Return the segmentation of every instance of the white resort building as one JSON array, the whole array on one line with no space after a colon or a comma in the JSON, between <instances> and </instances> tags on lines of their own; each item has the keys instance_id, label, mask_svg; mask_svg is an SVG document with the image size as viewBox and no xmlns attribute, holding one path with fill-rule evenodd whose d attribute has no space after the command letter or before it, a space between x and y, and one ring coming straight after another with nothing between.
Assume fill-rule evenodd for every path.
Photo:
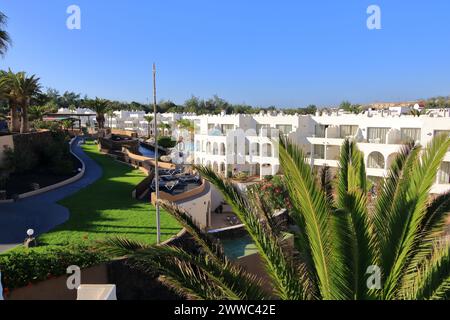
<instances>
[{"instance_id":1,"label":"white resort building","mask_svg":"<svg viewBox=\"0 0 450 320\"><path fill-rule=\"evenodd\" d=\"M351 138L358 142L359 149L364 153L367 173L370 178L375 180L386 176L389 167L404 143L413 141L425 146L437 135L441 133L450 134L450 110L434 110L420 117L404 114L398 109L379 111L367 111L362 114L350 114L339 111L309 116L274 114L240 115L201 116L195 117L199 125L195 138L195 163L210 166L219 173L230 176L238 172L245 172L251 176L276 175L279 170L279 164L276 140L266 136L271 128L288 137L302 148L312 166L321 167L326 165L332 168L337 168L340 148L346 138ZM442 193L450 190L450 150L446 156L437 175L436 183L433 187L432 193ZM227 138L227 133L240 128L246 132L245 140Z\"/></svg>"},{"instance_id":2,"label":"white resort building","mask_svg":"<svg viewBox=\"0 0 450 320\"><path fill-rule=\"evenodd\" d=\"M277 139L280 133L285 135L302 148L312 166L319 168L326 165L331 168L337 168L340 148L346 138L351 138L358 142L359 149L364 153L367 173L370 179L378 179L386 176L387 170L404 143L414 141L425 146L437 135L441 133L450 134L450 109L432 110L425 115L418 116L408 115L409 108L391 108L387 110L367 111L360 114L351 114L340 111L329 111L312 115L286 115L281 112L255 114L215 115L203 115L166 113L158 115L158 122L170 125L172 129L164 129L166 135L177 134L177 120L188 119L196 123L196 130L191 149L193 155L189 158L197 164L209 166L219 173L230 177L242 172L251 177L260 178L279 173L279 165ZM140 136L147 136L149 131L148 124L144 118L146 114L142 111L116 111L113 116L106 116L106 125L114 129L135 131ZM437 175L436 183L432 189L432 193L442 193L450 190L450 152L448 152ZM91 113L91 110L81 109L71 113ZM155 131L153 121L150 125L150 135ZM236 136L236 130L241 130L246 134ZM70 113L70 110L60 110L59 113Z\"/></svg>"}]
</instances>

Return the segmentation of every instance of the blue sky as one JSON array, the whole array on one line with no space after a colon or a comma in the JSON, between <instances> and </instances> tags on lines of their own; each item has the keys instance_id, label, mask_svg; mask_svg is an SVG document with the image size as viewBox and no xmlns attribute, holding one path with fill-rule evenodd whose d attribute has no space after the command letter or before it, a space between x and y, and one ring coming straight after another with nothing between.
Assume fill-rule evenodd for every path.
<instances>
[{"instance_id":1,"label":"blue sky","mask_svg":"<svg viewBox=\"0 0 450 320\"><path fill-rule=\"evenodd\" d=\"M181 103L192 95L206 98L216 94L234 103L247 103L260 106L303 106L313 103L320 105L336 104L345 99L355 102L395 101L450 94L450 0L421 1L411 0L309 0L281 1L247 0L175 0L169 1L157 0L1 0L0 9L10 17L8 29L15 43L5 58L0 60L0 68L11 68L16 71L22 70L39 75L44 85L63 91L68 90L111 99L145 102L151 95L151 63L156 62L158 66L158 98ZM66 26L66 8L74 3L81 8L82 30L68 30ZM382 30L368 30L366 8L372 4L380 5L382 15Z\"/></svg>"}]
</instances>

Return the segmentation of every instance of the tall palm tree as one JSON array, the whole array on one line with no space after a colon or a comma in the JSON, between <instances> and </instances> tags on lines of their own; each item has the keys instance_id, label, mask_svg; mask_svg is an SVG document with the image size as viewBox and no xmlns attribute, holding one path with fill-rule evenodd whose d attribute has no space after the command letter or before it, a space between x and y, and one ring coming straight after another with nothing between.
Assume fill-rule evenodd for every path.
<instances>
[{"instance_id":1,"label":"tall palm tree","mask_svg":"<svg viewBox=\"0 0 450 320\"><path fill-rule=\"evenodd\" d=\"M105 243L108 251L120 255L128 255L136 265L149 269L153 268L163 275L166 282L182 292L199 299L249 299L274 298L291 300L304 299L346 300L353 299L381 299L385 300L404 299L441 299L450 298L450 241L440 241L445 230L444 226L450 211L450 192L431 199L429 193L439 167L450 145L450 139L443 135L437 137L424 149L418 145L408 145L403 148L393 163L376 199L372 205L368 207L368 184L362 152L357 147L356 143L346 140L342 147L333 196L329 197L313 174L302 150L287 140L282 141L280 148L280 161L285 177L293 208L289 213L298 230L295 234L294 249L297 254L288 253L281 244L282 235L270 212L264 210L263 201L251 189L245 194L228 180L224 180L211 170L202 166L196 169L220 191L244 224L255 244L270 279L273 291L268 294L259 290L261 284L240 268L230 263L217 244L209 236L202 232L182 209L166 202L162 203L166 210L172 213L195 239L202 249L195 255L169 245L161 246L148 246L120 239L114 239ZM371 281L370 275L382 277L379 284Z\"/></svg>"},{"instance_id":2,"label":"tall palm tree","mask_svg":"<svg viewBox=\"0 0 450 320\"><path fill-rule=\"evenodd\" d=\"M147 122L148 134L148 138L152 137L151 136L151 125L154 119L154 117L150 115L146 115L148 116L144 116L144 120Z\"/></svg>"},{"instance_id":3,"label":"tall palm tree","mask_svg":"<svg viewBox=\"0 0 450 320\"><path fill-rule=\"evenodd\" d=\"M20 107L20 116L21 120L20 125L20 133L27 133L29 130L28 109L32 98L41 92L40 79L35 76L36 75L29 76L24 72L13 73L10 69L8 72L3 72L1 76L0 85L6 87L7 96L10 104L13 131L17 131L18 110Z\"/></svg>"},{"instance_id":4,"label":"tall palm tree","mask_svg":"<svg viewBox=\"0 0 450 320\"><path fill-rule=\"evenodd\" d=\"M9 82L9 77L12 73L10 69L8 72L2 70L0 73L0 98L6 100L10 109L11 119L11 128L10 128L12 132L19 132L20 128L20 120L18 110L12 95L11 94L11 90Z\"/></svg>"},{"instance_id":5,"label":"tall palm tree","mask_svg":"<svg viewBox=\"0 0 450 320\"><path fill-rule=\"evenodd\" d=\"M105 128L105 124L106 118L105 120L105 115L108 111L110 107L110 103L109 101L105 99L101 99L96 97L94 100L87 100L86 103L97 115L96 118L98 125L99 129L103 129Z\"/></svg>"},{"instance_id":6,"label":"tall palm tree","mask_svg":"<svg viewBox=\"0 0 450 320\"><path fill-rule=\"evenodd\" d=\"M4 29L7 23L7 17L1 11L0 14L0 56L4 56L8 48L11 44L11 39L9 35Z\"/></svg>"},{"instance_id":7,"label":"tall palm tree","mask_svg":"<svg viewBox=\"0 0 450 320\"><path fill-rule=\"evenodd\" d=\"M181 119L177 121L177 126L181 129L187 130L189 133L191 137L191 141L195 140L193 138L193 137L195 133L195 124L193 121L186 119Z\"/></svg>"}]
</instances>

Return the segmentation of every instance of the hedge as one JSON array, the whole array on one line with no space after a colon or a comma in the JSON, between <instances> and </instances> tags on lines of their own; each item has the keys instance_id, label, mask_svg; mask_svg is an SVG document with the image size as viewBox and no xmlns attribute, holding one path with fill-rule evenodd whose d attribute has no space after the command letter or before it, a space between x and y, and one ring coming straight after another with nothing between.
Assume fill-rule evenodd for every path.
<instances>
[{"instance_id":1,"label":"hedge","mask_svg":"<svg viewBox=\"0 0 450 320\"><path fill-rule=\"evenodd\" d=\"M22 287L66 274L67 266L75 265L81 268L88 268L102 263L108 261L106 256L88 247L78 245L69 247L40 250L39 248L33 249L17 249L7 253L0 255L0 269L2 273L2 280L3 286L6 291Z\"/></svg>"}]
</instances>

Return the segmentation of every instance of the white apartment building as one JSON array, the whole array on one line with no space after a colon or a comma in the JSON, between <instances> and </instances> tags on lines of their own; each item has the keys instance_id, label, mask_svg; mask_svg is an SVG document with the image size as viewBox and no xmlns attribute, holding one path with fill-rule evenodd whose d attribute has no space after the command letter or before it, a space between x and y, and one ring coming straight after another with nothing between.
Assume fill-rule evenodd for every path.
<instances>
[{"instance_id":1,"label":"white apartment building","mask_svg":"<svg viewBox=\"0 0 450 320\"><path fill-rule=\"evenodd\" d=\"M312 166L321 167L326 165L332 168L337 168L340 148L346 138L354 139L365 156L366 169L369 178L375 180L386 176L389 168L404 143L414 141L425 146L438 134L445 133L450 134L450 110L433 110L427 115L416 117L403 114L401 110L393 109L381 111L368 111L363 114L348 114L338 111L312 116L288 115L279 114L199 116L190 118L198 123L198 128L195 138L195 163L210 166L219 173L229 176L239 172L245 172L252 176L276 175L279 171L279 162L276 141L263 135L265 129L276 129L287 136L302 148ZM436 183L432 189L432 193L442 193L450 190L450 150L446 155L437 176ZM227 132L241 129L247 132L244 140L227 138Z\"/></svg>"},{"instance_id":2,"label":"white apartment building","mask_svg":"<svg viewBox=\"0 0 450 320\"><path fill-rule=\"evenodd\" d=\"M153 117L153 114L147 114L143 111L124 111L115 111L110 115L105 115L105 125L110 128L130 131L134 131L141 137L148 136L150 125L150 134L153 135L155 128L153 120L150 124L144 118L148 115ZM173 128L175 127L177 121L183 118L188 118L194 116L191 114L163 113L165 114L158 114L158 124L164 123L169 125ZM90 109L80 108L75 110L71 110L62 108L58 110L58 114L71 114L75 115L94 114L96 113ZM90 119L85 118L81 118L83 127L95 125L96 121L95 117L91 117ZM163 134L168 135L172 133L172 129L164 129ZM159 128L159 132L161 133L161 128Z\"/></svg>"},{"instance_id":3,"label":"white apartment building","mask_svg":"<svg viewBox=\"0 0 450 320\"><path fill-rule=\"evenodd\" d=\"M158 122L169 124L172 128L163 133L177 135L176 122L181 119L188 119L196 123L196 131L193 142L189 148L194 151L191 159L197 164L209 166L219 173L229 177L243 171L250 176L262 177L279 173L279 164L277 138L281 132L302 148L312 166L319 168L326 165L332 168L337 168L340 148L346 138L354 139L365 156L366 170L369 178L375 180L386 176L390 165L405 142L414 141L425 146L437 135L441 133L450 134L450 110L433 110L426 115L418 117L404 114L409 110L399 108L393 108L389 110L367 111L362 114L350 114L340 111L326 112L312 116L285 115L281 112L265 113L254 115L239 114L235 115L203 115L166 113L158 115ZM112 117L106 116L106 126L113 128L135 131L141 136L147 136L149 130L144 111L116 111ZM432 193L442 193L450 190L450 152L448 152L437 175L436 183L432 189ZM87 109L80 109L75 111L61 110L58 113L88 114L93 112ZM228 137L226 133L235 132L239 129L246 133L244 138ZM150 125L150 133L155 132L153 121Z\"/></svg>"}]
</instances>

